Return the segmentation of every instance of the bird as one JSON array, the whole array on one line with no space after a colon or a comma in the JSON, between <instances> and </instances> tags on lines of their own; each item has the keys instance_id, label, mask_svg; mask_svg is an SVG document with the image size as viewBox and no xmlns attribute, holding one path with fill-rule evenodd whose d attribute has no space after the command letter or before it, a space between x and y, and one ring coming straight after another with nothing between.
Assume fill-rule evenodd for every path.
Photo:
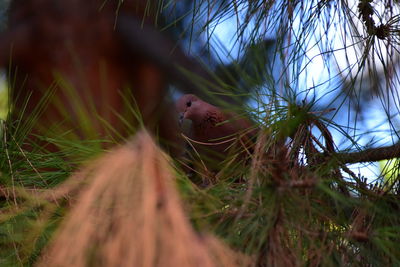
<instances>
[{"instance_id":1,"label":"bird","mask_svg":"<svg viewBox=\"0 0 400 267\"><path fill-rule=\"evenodd\" d=\"M245 117L229 111L225 111L218 107L204 101L195 95L191 94L185 94L176 101L176 108L179 114L179 122L183 136L199 157L207 172L208 171L214 172L222 169L225 161L234 157L241 160L246 154L250 154L254 145L254 140L258 131L255 123ZM186 120L192 121L186 132L183 126Z\"/></svg>"}]
</instances>

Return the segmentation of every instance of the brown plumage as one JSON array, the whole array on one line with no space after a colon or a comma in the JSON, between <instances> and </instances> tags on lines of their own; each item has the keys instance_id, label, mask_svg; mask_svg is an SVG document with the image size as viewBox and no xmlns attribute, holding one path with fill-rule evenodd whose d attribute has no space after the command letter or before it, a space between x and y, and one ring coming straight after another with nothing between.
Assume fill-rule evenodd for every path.
<instances>
[{"instance_id":1,"label":"brown plumage","mask_svg":"<svg viewBox=\"0 0 400 267\"><path fill-rule=\"evenodd\" d=\"M186 119L192 122L188 134L189 140L209 169L214 170L218 170L222 168L221 162L230 156L241 155L241 157L252 150L252 140L255 136L257 132L254 123L247 119L232 112L225 112L219 108L208 103L191 94L187 94L182 96L176 103L176 107L180 115L180 120Z\"/></svg>"}]
</instances>

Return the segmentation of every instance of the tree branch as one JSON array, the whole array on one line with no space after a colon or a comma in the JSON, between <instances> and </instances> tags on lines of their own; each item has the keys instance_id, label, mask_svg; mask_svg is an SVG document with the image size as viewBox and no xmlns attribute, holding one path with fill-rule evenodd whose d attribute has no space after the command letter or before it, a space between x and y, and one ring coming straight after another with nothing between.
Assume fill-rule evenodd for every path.
<instances>
[{"instance_id":1,"label":"tree branch","mask_svg":"<svg viewBox=\"0 0 400 267\"><path fill-rule=\"evenodd\" d=\"M371 148L356 152L342 152L334 153L332 156L342 163L352 163L369 162L392 159L395 158L400 157L400 142L391 146L376 148Z\"/></svg>"}]
</instances>

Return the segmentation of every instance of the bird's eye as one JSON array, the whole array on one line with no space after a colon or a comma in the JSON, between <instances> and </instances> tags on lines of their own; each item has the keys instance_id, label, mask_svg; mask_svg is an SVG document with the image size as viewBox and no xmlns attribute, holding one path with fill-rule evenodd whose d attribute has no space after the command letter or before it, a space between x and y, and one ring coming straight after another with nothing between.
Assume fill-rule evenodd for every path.
<instances>
[{"instance_id":1,"label":"bird's eye","mask_svg":"<svg viewBox=\"0 0 400 267\"><path fill-rule=\"evenodd\" d=\"M190 107L192 103L190 102L192 101L188 101L186 104L187 107Z\"/></svg>"}]
</instances>

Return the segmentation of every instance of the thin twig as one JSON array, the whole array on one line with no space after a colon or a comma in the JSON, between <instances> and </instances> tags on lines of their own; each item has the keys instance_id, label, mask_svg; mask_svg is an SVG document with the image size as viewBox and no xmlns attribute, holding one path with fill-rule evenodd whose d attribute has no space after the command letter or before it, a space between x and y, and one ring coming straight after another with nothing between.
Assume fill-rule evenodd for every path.
<instances>
[{"instance_id":1,"label":"thin twig","mask_svg":"<svg viewBox=\"0 0 400 267\"><path fill-rule=\"evenodd\" d=\"M206 145L210 146L219 145L234 141L238 138L236 137L234 137L230 139L224 141L218 142L202 142L194 140L190 138L183 134L182 135L185 139L197 144Z\"/></svg>"},{"instance_id":2,"label":"thin twig","mask_svg":"<svg viewBox=\"0 0 400 267\"><path fill-rule=\"evenodd\" d=\"M6 128L4 124L4 122L2 122L3 133L5 150L6 155L10 170L12 186L13 197L14 203L17 207L18 206L16 198L15 187L15 180L12 165L9 154L7 144L7 133Z\"/></svg>"},{"instance_id":3,"label":"thin twig","mask_svg":"<svg viewBox=\"0 0 400 267\"><path fill-rule=\"evenodd\" d=\"M261 166L262 160L261 160L264 155L264 152L262 151L265 146L266 135L265 133L261 133L258 138L258 140L255 147L255 156L252 161L251 167L251 171L249 177L248 187L246 192L244 196L243 203L235 219L237 221L241 218L247 206L250 201L253 191L253 189L256 179L257 175L257 171L259 170Z\"/></svg>"},{"instance_id":4,"label":"thin twig","mask_svg":"<svg viewBox=\"0 0 400 267\"><path fill-rule=\"evenodd\" d=\"M208 172L208 170L205 164L201 158L200 155L191 142L191 141L195 141L191 139L182 133L183 134L181 134L186 141L187 141L198 157L206 172Z\"/></svg>"}]
</instances>

